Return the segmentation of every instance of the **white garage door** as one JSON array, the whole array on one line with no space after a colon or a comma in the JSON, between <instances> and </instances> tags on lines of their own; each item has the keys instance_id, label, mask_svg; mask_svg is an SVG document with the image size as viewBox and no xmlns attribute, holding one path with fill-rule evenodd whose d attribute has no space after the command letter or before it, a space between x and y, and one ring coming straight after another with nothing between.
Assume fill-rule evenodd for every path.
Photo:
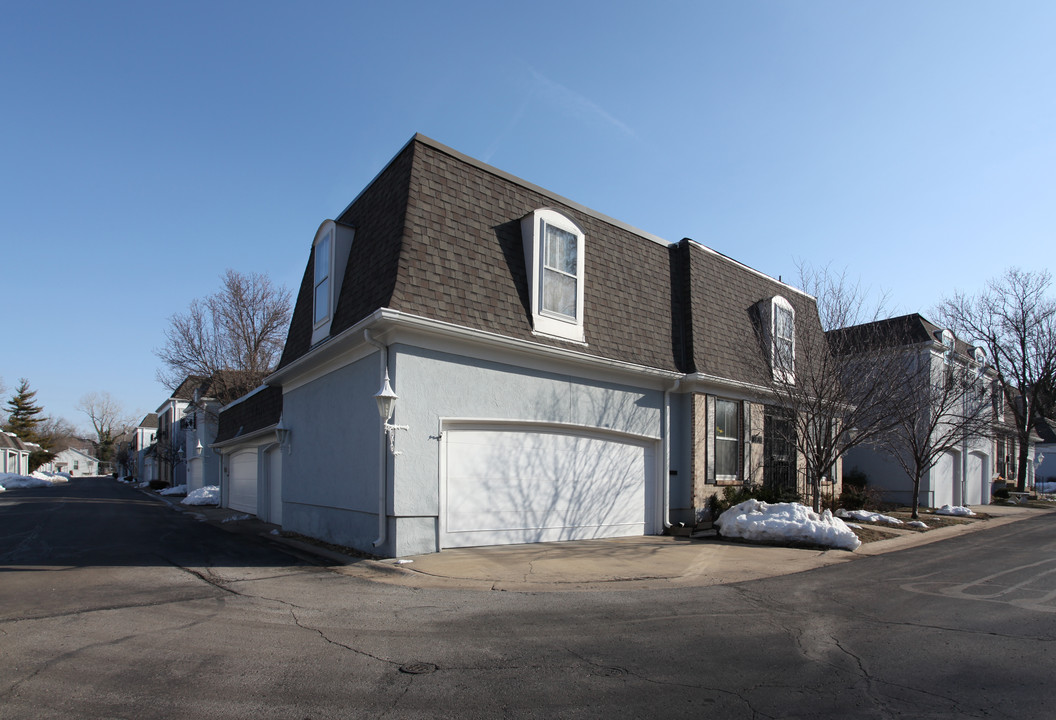
<instances>
[{"instance_id":1,"label":"white garage door","mask_svg":"<svg viewBox=\"0 0 1056 720\"><path fill-rule=\"evenodd\" d=\"M983 453L974 450L968 457L968 470L966 478L966 504L971 505L989 504L990 497L989 493L990 487L989 470L989 458Z\"/></svg>"},{"instance_id":2,"label":"white garage door","mask_svg":"<svg viewBox=\"0 0 1056 720\"><path fill-rule=\"evenodd\" d=\"M232 456L229 466L229 483L228 506L233 509L253 514L257 514L257 451L246 451Z\"/></svg>"},{"instance_id":3,"label":"white garage door","mask_svg":"<svg viewBox=\"0 0 1056 720\"><path fill-rule=\"evenodd\" d=\"M441 526L443 548L642 535L651 532L656 471L654 441L629 439L600 433L564 432L555 429L505 426L450 429L444 432L446 459Z\"/></svg>"}]
</instances>

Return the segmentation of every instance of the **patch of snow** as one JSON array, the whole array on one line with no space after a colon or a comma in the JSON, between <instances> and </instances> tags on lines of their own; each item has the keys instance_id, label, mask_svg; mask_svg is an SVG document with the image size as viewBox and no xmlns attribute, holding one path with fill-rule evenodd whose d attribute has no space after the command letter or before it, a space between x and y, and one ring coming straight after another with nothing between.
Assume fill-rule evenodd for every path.
<instances>
[{"instance_id":1,"label":"patch of snow","mask_svg":"<svg viewBox=\"0 0 1056 720\"><path fill-rule=\"evenodd\" d=\"M0 488L4 491L13 489L28 488L51 487L55 485L69 482L70 476L65 473L53 473L37 470L27 475L23 475L12 473L0 473Z\"/></svg>"},{"instance_id":2,"label":"patch of snow","mask_svg":"<svg viewBox=\"0 0 1056 720\"><path fill-rule=\"evenodd\" d=\"M220 522L225 523L239 521L251 518L251 515L247 514L243 514L241 515L231 516L224 519Z\"/></svg>"},{"instance_id":3,"label":"patch of snow","mask_svg":"<svg viewBox=\"0 0 1056 720\"><path fill-rule=\"evenodd\" d=\"M162 489L158 491L158 494L167 496L174 495L185 495L187 491L185 483L177 486Z\"/></svg>"},{"instance_id":4,"label":"patch of snow","mask_svg":"<svg viewBox=\"0 0 1056 720\"><path fill-rule=\"evenodd\" d=\"M938 515L961 516L973 516L977 514L968 508L963 506L952 506L947 504L938 509L933 512Z\"/></svg>"},{"instance_id":5,"label":"patch of snow","mask_svg":"<svg viewBox=\"0 0 1056 720\"><path fill-rule=\"evenodd\" d=\"M272 535L277 536L281 535L281 533L278 529L274 529L270 531L271 536Z\"/></svg>"},{"instance_id":6,"label":"patch of snow","mask_svg":"<svg viewBox=\"0 0 1056 720\"><path fill-rule=\"evenodd\" d=\"M846 524L826 509L821 515L798 503L781 503L771 504L752 499L741 503L726 511L714 522L724 537L734 537L773 544L778 543L802 542L851 550L857 549L862 543Z\"/></svg>"},{"instance_id":7,"label":"patch of snow","mask_svg":"<svg viewBox=\"0 0 1056 720\"><path fill-rule=\"evenodd\" d=\"M187 497L181 500L181 504L190 505L218 505L219 501L220 490L219 486L209 485L192 491Z\"/></svg>"},{"instance_id":8,"label":"patch of snow","mask_svg":"<svg viewBox=\"0 0 1056 720\"><path fill-rule=\"evenodd\" d=\"M930 528L925 523L919 520L914 520L906 523L907 527L911 527L925 529Z\"/></svg>"},{"instance_id":9,"label":"patch of snow","mask_svg":"<svg viewBox=\"0 0 1056 720\"><path fill-rule=\"evenodd\" d=\"M841 508L837 510L837 516L841 518L849 518L864 522L879 522L894 525L900 525L904 522L897 518L863 510L855 510L851 511Z\"/></svg>"},{"instance_id":10,"label":"patch of snow","mask_svg":"<svg viewBox=\"0 0 1056 720\"><path fill-rule=\"evenodd\" d=\"M399 559L395 561L395 564L408 564L413 563L413 560L407 559Z\"/></svg>"},{"instance_id":11,"label":"patch of snow","mask_svg":"<svg viewBox=\"0 0 1056 720\"><path fill-rule=\"evenodd\" d=\"M862 529L862 526L855 523L845 522L846 526L853 529Z\"/></svg>"}]
</instances>

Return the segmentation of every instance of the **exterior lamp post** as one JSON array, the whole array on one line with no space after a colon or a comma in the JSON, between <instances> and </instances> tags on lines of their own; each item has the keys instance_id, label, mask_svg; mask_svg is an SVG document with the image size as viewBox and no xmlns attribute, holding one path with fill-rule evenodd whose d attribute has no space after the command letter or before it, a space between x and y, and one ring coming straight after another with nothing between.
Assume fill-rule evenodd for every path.
<instances>
[{"instance_id":1,"label":"exterior lamp post","mask_svg":"<svg viewBox=\"0 0 1056 720\"><path fill-rule=\"evenodd\" d=\"M407 425L394 425L389 423L394 411L396 401L398 397L391 386L388 371L386 367L382 388L374 395L384 430L389 440L390 450L394 456L402 453L395 450L395 430L409 430Z\"/></svg>"}]
</instances>

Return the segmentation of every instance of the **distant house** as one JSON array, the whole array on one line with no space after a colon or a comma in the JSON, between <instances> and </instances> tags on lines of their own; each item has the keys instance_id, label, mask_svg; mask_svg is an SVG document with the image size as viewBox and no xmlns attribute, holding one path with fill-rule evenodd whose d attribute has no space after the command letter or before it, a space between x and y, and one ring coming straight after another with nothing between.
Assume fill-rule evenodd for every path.
<instances>
[{"instance_id":1,"label":"distant house","mask_svg":"<svg viewBox=\"0 0 1056 720\"><path fill-rule=\"evenodd\" d=\"M928 377L943 377L947 367L956 366L971 369L980 398L1000 396L994 389L996 375L987 369L985 356L980 349L968 345L951 332L932 323L919 314L915 313L829 332L832 339L859 337L897 351L907 364L921 367ZM995 410L992 429L985 435L963 437L956 448L943 453L920 481L919 504L925 507L939 507L943 505L977 505L990 503L992 478L1002 473L1002 466L995 458L994 434L1000 422ZM859 445L844 455L844 468L855 468L867 474L869 486L883 491L886 500L907 504L912 500L912 480L893 458L884 451L868 445ZM839 344L854 348L856 343L847 341ZM924 419L927 428L931 419Z\"/></svg>"},{"instance_id":2,"label":"distant house","mask_svg":"<svg viewBox=\"0 0 1056 720\"><path fill-rule=\"evenodd\" d=\"M324 221L306 245L307 262L280 365L265 382L281 392L283 430L281 516L283 528L390 557L454 547L662 533L673 522L694 523L722 487L752 481L806 490L805 463L787 439L792 422L769 388L774 380L793 384L803 338L822 335L814 298L688 239L669 243L418 135L414 137L336 219ZM275 412L247 424L234 420L234 407L224 410L217 445L224 454L228 504L251 508L254 476L258 509L276 500L261 479L262 458L279 439ZM839 467L824 491L839 494Z\"/></svg>"},{"instance_id":3,"label":"distant house","mask_svg":"<svg viewBox=\"0 0 1056 720\"><path fill-rule=\"evenodd\" d=\"M219 414L219 428L214 447L222 456L221 489L221 505L227 507L256 515L267 522L282 524L283 449L289 452L288 435L281 423L282 413L282 389L277 387L263 386L224 407Z\"/></svg>"},{"instance_id":4,"label":"distant house","mask_svg":"<svg viewBox=\"0 0 1056 720\"><path fill-rule=\"evenodd\" d=\"M134 476L141 482L147 482L158 479L158 469L154 454L150 452L157 439L158 423L158 414L148 412L132 432L132 437L130 445L130 455L134 464L132 471Z\"/></svg>"},{"instance_id":5,"label":"distant house","mask_svg":"<svg viewBox=\"0 0 1056 720\"><path fill-rule=\"evenodd\" d=\"M157 426L154 456L158 471L158 480L170 486L186 485L187 477L186 424L182 422L185 411L195 397L195 391L208 381L204 377L188 376L156 410Z\"/></svg>"},{"instance_id":6,"label":"distant house","mask_svg":"<svg viewBox=\"0 0 1056 720\"><path fill-rule=\"evenodd\" d=\"M1056 420L1048 418L1039 418L1035 425L1035 432L1038 438L1035 448L1035 462L1034 479L1039 482L1056 482Z\"/></svg>"},{"instance_id":7,"label":"distant house","mask_svg":"<svg viewBox=\"0 0 1056 720\"><path fill-rule=\"evenodd\" d=\"M24 475L29 473L29 458L32 451L30 445L25 442L12 432L0 431L0 472Z\"/></svg>"},{"instance_id":8,"label":"distant house","mask_svg":"<svg viewBox=\"0 0 1056 720\"><path fill-rule=\"evenodd\" d=\"M58 452L47 466L51 471L67 473L74 477L97 476L100 471L100 461L90 454L87 449L66 448Z\"/></svg>"}]
</instances>

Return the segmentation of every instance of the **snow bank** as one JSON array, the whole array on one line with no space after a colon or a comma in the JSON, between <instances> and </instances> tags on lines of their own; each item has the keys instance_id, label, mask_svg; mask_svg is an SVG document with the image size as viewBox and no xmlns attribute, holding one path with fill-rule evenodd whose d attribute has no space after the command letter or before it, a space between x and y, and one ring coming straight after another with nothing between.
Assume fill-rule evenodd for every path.
<instances>
[{"instance_id":1,"label":"snow bank","mask_svg":"<svg viewBox=\"0 0 1056 720\"><path fill-rule=\"evenodd\" d=\"M841 518L849 518L864 522L879 522L894 525L902 525L903 521L894 517L862 510L855 510L851 511L841 508L837 510L837 516Z\"/></svg>"},{"instance_id":2,"label":"snow bank","mask_svg":"<svg viewBox=\"0 0 1056 720\"><path fill-rule=\"evenodd\" d=\"M748 500L730 508L714 522L724 537L735 537L760 542L775 544L798 542L855 550L862 544L850 528L841 519L834 517L827 509L820 515L798 503L782 503L770 504L755 500Z\"/></svg>"},{"instance_id":3,"label":"snow bank","mask_svg":"<svg viewBox=\"0 0 1056 720\"><path fill-rule=\"evenodd\" d=\"M70 478L69 474L63 473L51 473L38 470L28 475L22 475L11 473L0 473L0 491L23 488L51 487L55 485L68 482Z\"/></svg>"},{"instance_id":4,"label":"snow bank","mask_svg":"<svg viewBox=\"0 0 1056 720\"><path fill-rule=\"evenodd\" d=\"M185 483L180 485L163 489L158 491L158 494L167 496L172 495L186 495L186 487Z\"/></svg>"},{"instance_id":5,"label":"snow bank","mask_svg":"<svg viewBox=\"0 0 1056 720\"><path fill-rule=\"evenodd\" d=\"M938 515L963 516L973 516L976 514L968 508L963 506L957 506L945 505L940 508L935 510L934 513Z\"/></svg>"},{"instance_id":6,"label":"snow bank","mask_svg":"<svg viewBox=\"0 0 1056 720\"><path fill-rule=\"evenodd\" d=\"M215 505L219 504L220 488L214 485L209 485L192 491L187 497L181 500L181 504L190 505Z\"/></svg>"}]
</instances>

